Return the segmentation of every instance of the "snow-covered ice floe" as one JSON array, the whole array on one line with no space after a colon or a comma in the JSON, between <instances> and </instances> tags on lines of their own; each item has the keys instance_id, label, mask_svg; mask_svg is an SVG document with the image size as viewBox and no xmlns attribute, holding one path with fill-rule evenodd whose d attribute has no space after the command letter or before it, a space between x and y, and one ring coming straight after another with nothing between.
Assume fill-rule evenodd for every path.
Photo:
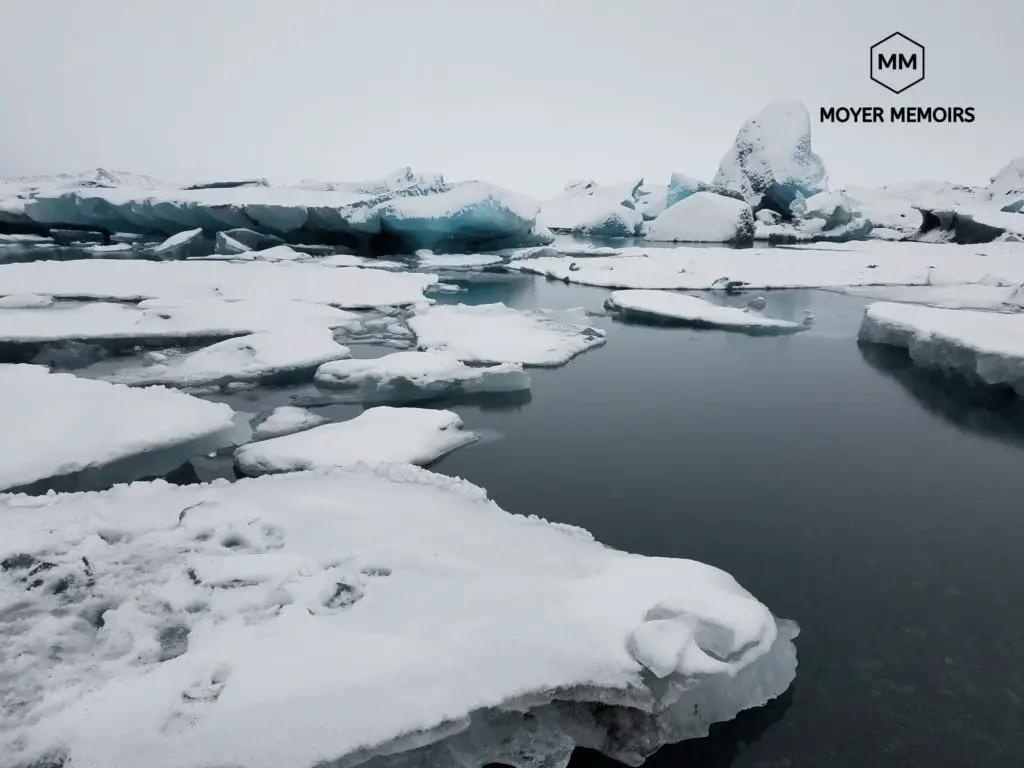
<instances>
[{"instance_id":1,"label":"snow-covered ice floe","mask_svg":"<svg viewBox=\"0 0 1024 768\"><path fill-rule=\"evenodd\" d=\"M262 440L280 437L309 429L324 424L328 419L301 407L285 405L275 408L267 418L257 425L253 434L253 440Z\"/></svg>"},{"instance_id":2,"label":"snow-covered ice floe","mask_svg":"<svg viewBox=\"0 0 1024 768\"><path fill-rule=\"evenodd\" d=\"M147 300L135 305L101 302L42 308L12 309L0 308L0 343L42 343L65 340L92 341L129 341L139 343L157 340L187 340L191 338L211 339L291 327L338 328L357 322L358 315L323 304L288 300L228 301L217 299L173 299L169 300Z\"/></svg>"},{"instance_id":3,"label":"snow-covered ice floe","mask_svg":"<svg viewBox=\"0 0 1024 768\"><path fill-rule=\"evenodd\" d=\"M0 265L0 295L32 293L48 294L61 298L81 298L129 301L152 298L206 298L273 300L291 299L322 303L344 308L366 308L415 304L424 301L423 291L438 281L438 275L352 268L325 269L316 264L259 262L245 263L200 260L165 261L97 260L65 262L39 262Z\"/></svg>"},{"instance_id":4,"label":"snow-covered ice floe","mask_svg":"<svg viewBox=\"0 0 1024 768\"><path fill-rule=\"evenodd\" d=\"M373 359L350 359L326 363L317 370L315 380L317 385L328 388L355 389L362 401L372 402L422 400L459 394L509 392L529 389L532 380L519 363L505 363L489 366L467 366L455 355L445 352L408 351L397 352Z\"/></svg>"},{"instance_id":5,"label":"snow-covered ice floe","mask_svg":"<svg viewBox=\"0 0 1024 768\"><path fill-rule=\"evenodd\" d=\"M716 305L698 297L665 291L649 290L624 290L613 292L606 301L605 308L625 319L683 325L700 328L713 328L736 331L754 335L782 335L795 333L808 329L812 324L809 316L803 324L771 318L752 308L743 309Z\"/></svg>"},{"instance_id":6,"label":"snow-covered ice floe","mask_svg":"<svg viewBox=\"0 0 1024 768\"><path fill-rule=\"evenodd\" d=\"M477 440L477 434L463 429L462 419L453 411L379 406L365 411L352 420L319 426L293 434L243 446L235 452L235 464L247 475L295 471L331 467L350 467L359 463L428 464L454 450Z\"/></svg>"},{"instance_id":7,"label":"snow-covered ice floe","mask_svg":"<svg viewBox=\"0 0 1024 768\"><path fill-rule=\"evenodd\" d=\"M1020 285L1002 284L1000 280L993 283L982 283L912 286L868 287L852 287L841 290L846 294L879 301L919 304L951 309L1024 309L1024 293Z\"/></svg>"},{"instance_id":8,"label":"snow-covered ice floe","mask_svg":"<svg viewBox=\"0 0 1024 768\"><path fill-rule=\"evenodd\" d=\"M430 251L424 251L417 254L418 261L420 268L435 269L463 269L483 267L502 263L503 259L499 255L489 254L436 254Z\"/></svg>"},{"instance_id":9,"label":"snow-covered ice floe","mask_svg":"<svg viewBox=\"0 0 1024 768\"><path fill-rule=\"evenodd\" d=\"M581 529L504 512L475 485L408 466L382 466L374 470L316 472L192 486L142 482L101 493L35 498L0 496L4 533L0 540L0 598L8 611L0 674L19 713L0 730L0 749L7 764L161 768L354 766L461 765L564 766L574 746L590 747L634 766L664 743L701 736L714 724L782 694L796 676L795 624L779 619L722 570L693 561L633 555L605 547Z\"/></svg>"},{"instance_id":10,"label":"snow-covered ice floe","mask_svg":"<svg viewBox=\"0 0 1024 768\"><path fill-rule=\"evenodd\" d=\"M232 382L268 381L289 379L303 372L311 373L321 364L350 356L350 350L335 341L332 331L328 328L312 326L291 328L247 335L222 341L190 353L173 355L144 366L121 369L107 377L109 381L136 386L163 385L181 388L219 386Z\"/></svg>"},{"instance_id":11,"label":"snow-covered ice floe","mask_svg":"<svg viewBox=\"0 0 1024 768\"><path fill-rule=\"evenodd\" d=\"M556 313L541 310L519 311L498 303L486 305L450 305L430 307L410 318L407 325L415 333L420 349L446 352L464 362L477 363L519 363L525 366L552 367L564 364L577 355L605 343L604 331L588 326L564 322L556 318Z\"/></svg>"},{"instance_id":12,"label":"snow-covered ice floe","mask_svg":"<svg viewBox=\"0 0 1024 768\"><path fill-rule=\"evenodd\" d=\"M859 340L905 348L916 365L959 374L970 382L1014 389L1018 395L1024 396L1024 313L1006 313L947 309L895 303L876 303L867 308L859 333Z\"/></svg>"},{"instance_id":13,"label":"snow-covered ice floe","mask_svg":"<svg viewBox=\"0 0 1024 768\"><path fill-rule=\"evenodd\" d=\"M104 382L78 378L69 374L51 374L44 366L10 365L0 368L0 489L48 487L69 488L93 488L168 472L193 456L248 440L249 426L236 426L232 408L161 388L139 390Z\"/></svg>"}]
</instances>

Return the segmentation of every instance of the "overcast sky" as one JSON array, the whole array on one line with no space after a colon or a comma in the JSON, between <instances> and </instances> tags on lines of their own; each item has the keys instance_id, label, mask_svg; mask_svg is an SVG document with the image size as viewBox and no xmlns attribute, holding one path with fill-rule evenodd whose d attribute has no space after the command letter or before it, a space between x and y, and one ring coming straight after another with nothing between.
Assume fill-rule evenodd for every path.
<instances>
[{"instance_id":1,"label":"overcast sky","mask_svg":"<svg viewBox=\"0 0 1024 768\"><path fill-rule=\"evenodd\" d=\"M307 177L350 180L376 177L405 164L453 179L480 178L540 196L551 195L572 178L592 178L604 184L637 176L664 182L672 170L710 179L744 119L774 99L800 99L812 112L814 147L828 165L832 186L929 179L983 183L1011 158L1024 153L1023 8L1017 0L977 0L970 4L941 0L862 0L858 2L734 0L279 0L0 0L0 177L102 168L142 172L176 181L259 175L281 183ZM819 125L821 105L974 105L978 119L971 125ZM898 29L927 47L927 79L898 97L869 80L869 46Z\"/></svg>"}]
</instances>

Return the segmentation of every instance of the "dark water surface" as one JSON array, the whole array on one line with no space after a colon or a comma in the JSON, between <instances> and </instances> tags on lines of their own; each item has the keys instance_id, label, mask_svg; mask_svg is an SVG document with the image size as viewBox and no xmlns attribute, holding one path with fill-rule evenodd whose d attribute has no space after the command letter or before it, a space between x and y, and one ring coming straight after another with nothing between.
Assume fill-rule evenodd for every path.
<instances>
[{"instance_id":1,"label":"dark water surface","mask_svg":"<svg viewBox=\"0 0 1024 768\"><path fill-rule=\"evenodd\" d=\"M973 393L912 368L904 355L855 343L864 301L827 292L767 292L769 315L800 320L808 307L818 319L812 332L774 338L595 321L608 330L608 345L578 357L562 369L534 371L531 401L505 410L455 407L469 427L501 431L505 438L456 451L433 468L482 484L505 509L584 526L610 546L650 555L693 558L724 568L776 613L801 623L798 678L790 694L767 707L715 728L710 738L665 748L647 763L652 766L878 768L889 766L1024 766L1024 409L1013 399ZM600 307L607 291L538 280L496 279L449 300L483 302L503 300L516 307ZM572 760L575 768L616 763L582 751Z\"/></svg>"}]
</instances>

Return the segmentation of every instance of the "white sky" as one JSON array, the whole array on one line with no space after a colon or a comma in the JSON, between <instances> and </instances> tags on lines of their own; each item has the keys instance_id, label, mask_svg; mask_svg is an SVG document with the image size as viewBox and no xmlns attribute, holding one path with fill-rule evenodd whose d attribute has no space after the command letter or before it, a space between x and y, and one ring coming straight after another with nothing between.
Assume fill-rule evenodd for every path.
<instances>
[{"instance_id":1,"label":"white sky","mask_svg":"<svg viewBox=\"0 0 1024 768\"><path fill-rule=\"evenodd\" d=\"M404 165L456 179L481 178L542 197L555 193L571 178L592 178L605 183L641 176L664 182L672 170L710 179L744 119L774 99L801 99L812 112L814 147L828 165L832 186L932 179L982 184L1012 157L1024 154L1024 70L1021 63L1024 6L1009 0L869 0L849 1L683 0L29 0L0 0L0 177L102 168L140 172L176 181L264 175L274 181L372 178ZM976 106L977 120L971 125L818 125L818 106L862 105ZM869 46L897 29L927 46L927 79L898 97L868 79Z\"/></svg>"}]
</instances>

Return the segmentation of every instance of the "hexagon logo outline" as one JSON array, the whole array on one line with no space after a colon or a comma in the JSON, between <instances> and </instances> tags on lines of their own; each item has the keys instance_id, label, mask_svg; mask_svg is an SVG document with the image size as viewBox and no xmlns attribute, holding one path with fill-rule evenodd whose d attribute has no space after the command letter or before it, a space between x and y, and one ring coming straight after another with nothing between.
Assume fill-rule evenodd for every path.
<instances>
[{"instance_id":1,"label":"hexagon logo outline","mask_svg":"<svg viewBox=\"0 0 1024 768\"><path fill-rule=\"evenodd\" d=\"M925 79L925 47L902 32L896 31L871 46L870 51L870 79L895 94L900 94ZM901 85L900 83L891 84L882 80L875 61L881 56L876 56L876 49L892 41L895 48L899 43L903 43L904 51L897 50L890 53L889 66L894 66L898 69L902 69L909 64L912 59L915 63L914 70L919 73L916 79ZM916 66L916 54L920 54L920 68ZM912 46L914 51L908 50L908 46Z\"/></svg>"}]
</instances>

